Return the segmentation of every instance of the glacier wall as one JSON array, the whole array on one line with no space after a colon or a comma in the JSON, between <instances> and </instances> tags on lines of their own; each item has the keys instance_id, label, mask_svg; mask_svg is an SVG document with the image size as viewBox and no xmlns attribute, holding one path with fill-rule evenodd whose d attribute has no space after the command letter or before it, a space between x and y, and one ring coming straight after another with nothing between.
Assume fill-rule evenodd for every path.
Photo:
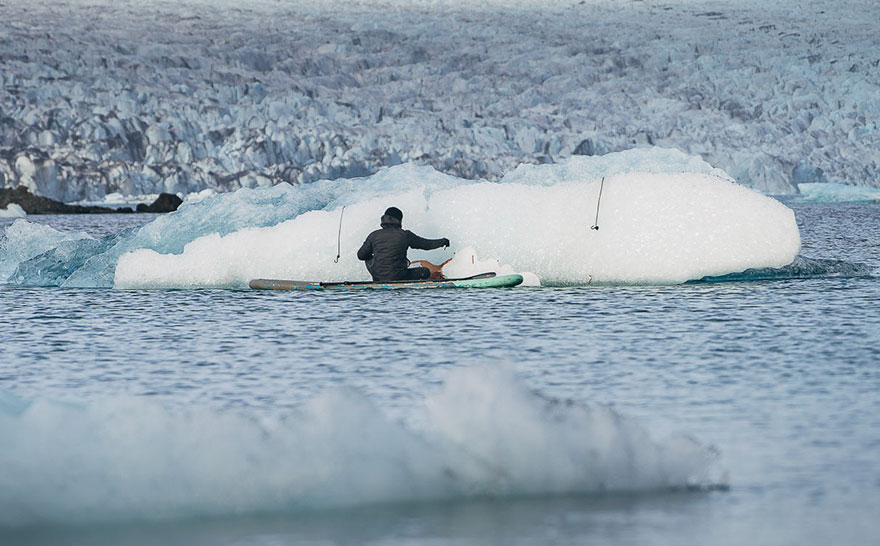
<instances>
[{"instance_id":1,"label":"glacier wall","mask_svg":"<svg viewBox=\"0 0 880 546\"><path fill-rule=\"evenodd\" d=\"M610 0L494 1L474 7L463 1L250 1L112 2L103 0L38 3L10 0L0 6L0 187L28 186L35 193L67 202L102 199L108 194L137 195L249 188L373 174L381 167L412 161L461 178L496 178L522 163L556 163L572 155L592 155L654 145L679 149L725 170L741 183L770 194L796 193L800 182L880 186L880 65L875 5L868 0L718 3L710 0L624 3Z\"/></svg>"}]
</instances>

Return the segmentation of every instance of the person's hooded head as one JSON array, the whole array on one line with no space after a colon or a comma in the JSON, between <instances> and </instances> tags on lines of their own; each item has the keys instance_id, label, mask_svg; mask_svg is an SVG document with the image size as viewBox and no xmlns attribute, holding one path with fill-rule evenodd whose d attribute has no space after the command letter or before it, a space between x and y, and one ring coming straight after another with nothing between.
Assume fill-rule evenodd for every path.
<instances>
[{"instance_id":1,"label":"person's hooded head","mask_svg":"<svg viewBox=\"0 0 880 546\"><path fill-rule=\"evenodd\" d=\"M402 225L403 214L401 210L395 207L389 207L384 213L380 221L382 227L398 227Z\"/></svg>"}]
</instances>

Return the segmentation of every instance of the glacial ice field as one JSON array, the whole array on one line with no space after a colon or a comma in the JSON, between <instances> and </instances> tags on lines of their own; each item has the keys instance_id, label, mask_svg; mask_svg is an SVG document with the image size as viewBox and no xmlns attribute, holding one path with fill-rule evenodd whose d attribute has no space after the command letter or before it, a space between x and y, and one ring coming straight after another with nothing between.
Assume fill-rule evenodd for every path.
<instances>
[{"instance_id":1,"label":"glacial ice field","mask_svg":"<svg viewBox=\"0 0 880 546\"><path fill-rule=\"evenodd\" d=\"M368 275L355 253L368 233L377 228L382 211L391 204L404 210L404 226L427 238L447 237L453 242L448 250L410 251L410 260L451 261L444 270L451 278L490 271L523 274L527 285L672 284L759 269L783 268L798 258L801 242L793 211L779 201L738 184L703 161L674 150L653 148L589 157L573 157L560 164L523 165L496 182L466 180L438 172L431 167L408 164L387 168L368 178L327 180L294 186L284 183L268 188L243 189L184 204L177 212L157 217L148 224L97 238L81 233L62 232L21 218L7 228L0 241L0 276L15 284L44 286L142 288L243 288L253 277L312 280L358 280Z\"/></svg>"},{"instance_id":2,"label":"glacial ice field","mask_svg":"<svg viewBox=\"0 0 880 546\"><path fill-rule=\"evenodd\" d=\"M467 2L463 0L291 0L277 1L185 0L177 2L85 0L39 2L5 0L0 9L0 187L26 186L38 194L67 202L129 199L164 192L185 194L370 175L385 166L413 162L462 179L499 178L520 164L558 163L573 155L592 155L650 146L680 149L726 171L740 183L770 194L797 194L799 184L880 185L880 37L874 0L784 0L779 2L690 0L585 0Z\"/></svg>"}]
</instances>

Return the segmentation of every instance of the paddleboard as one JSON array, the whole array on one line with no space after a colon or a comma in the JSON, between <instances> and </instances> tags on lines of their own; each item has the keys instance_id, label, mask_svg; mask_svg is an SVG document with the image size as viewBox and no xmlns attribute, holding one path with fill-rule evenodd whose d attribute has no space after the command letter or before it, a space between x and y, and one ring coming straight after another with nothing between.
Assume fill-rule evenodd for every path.
<instances>
[{"instance_id":1,"label":"paddleboard","mask_svg":"<svg viewBox=\"0 0 880 546\"><path fill-rule=\"evenodd\" d=\"M517 286L523 282L523 278L520 274L503 275L499 276L492 272L463 278L410 281L394 281L384 282L362 281L330 282L267 279L254 279L249 282L250 288L261 290L366 290L375 289L384 290L407 289L473 288L488 288L511 287Z\"/></svg>"}]
</instances>

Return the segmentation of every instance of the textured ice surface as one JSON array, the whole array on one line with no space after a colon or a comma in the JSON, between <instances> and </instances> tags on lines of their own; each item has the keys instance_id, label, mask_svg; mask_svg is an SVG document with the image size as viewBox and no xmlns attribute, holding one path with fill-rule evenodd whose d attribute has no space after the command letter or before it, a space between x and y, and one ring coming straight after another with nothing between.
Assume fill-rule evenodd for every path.
<instances>
[{"instance_id":1,"label":"textured ice surface","mask_svg":"<svg viewBox=\"0 0 880 546\"><path fill-rule=\"evenodd\" d=\"M652 438L642 426L607 407L590 407L546 399L529 390L509 369L488 367L453 371L444 387L424 400L424 426L408 427L388 418L362 394L350 388L323 392L294 414L260 422L246 417L204 409L175 414L146 398L118 398L83 405L63 404L45 400L26 401L0 391L0 467L16 471L3 474L0 490L0 525L137 519L142 520L324 508L387 502L403 502L497 496L598 493L609 491L644 491L724 484L716 475L718 451L685 437Z\"/></svg>"},{"instance_id":2,"label":"textured ice surface","mask_svg":"<svg viewBox=\"0 0 880 546\"><path fill-rule=\"evenodd\" d=\"M9 0L0 5L0 186L26 185L40 194L66 201L101 200L106 194L137 195L167 191L185 194L209 188L220 191L370 174L384 166L413 161L462 178L497 178L521 163L558 162L574 154L596 155L653 144L682 150L725 170L739 182L768 193L795 193L800 183L880 184L880 74L874 0L761 2L569 0L468 2L462 1L226 1L136 2L132 0L49 3Z\"/></svg>"},{"instance_id":3,"label":"textured ice surface","mask_svg":"<svg viewBox=\"0 0 880 546\"><path fill-rule=\"evenodd\" d=\"M8 226L0 236L0 281L6 281L20 265L45 253L62 252L58 249L83 246L94 243L93 239L84 233L64 233L47 226L20 219ZM38 278L28 277L29 284L40 284Z\"/></svg>"}]
</instances>

